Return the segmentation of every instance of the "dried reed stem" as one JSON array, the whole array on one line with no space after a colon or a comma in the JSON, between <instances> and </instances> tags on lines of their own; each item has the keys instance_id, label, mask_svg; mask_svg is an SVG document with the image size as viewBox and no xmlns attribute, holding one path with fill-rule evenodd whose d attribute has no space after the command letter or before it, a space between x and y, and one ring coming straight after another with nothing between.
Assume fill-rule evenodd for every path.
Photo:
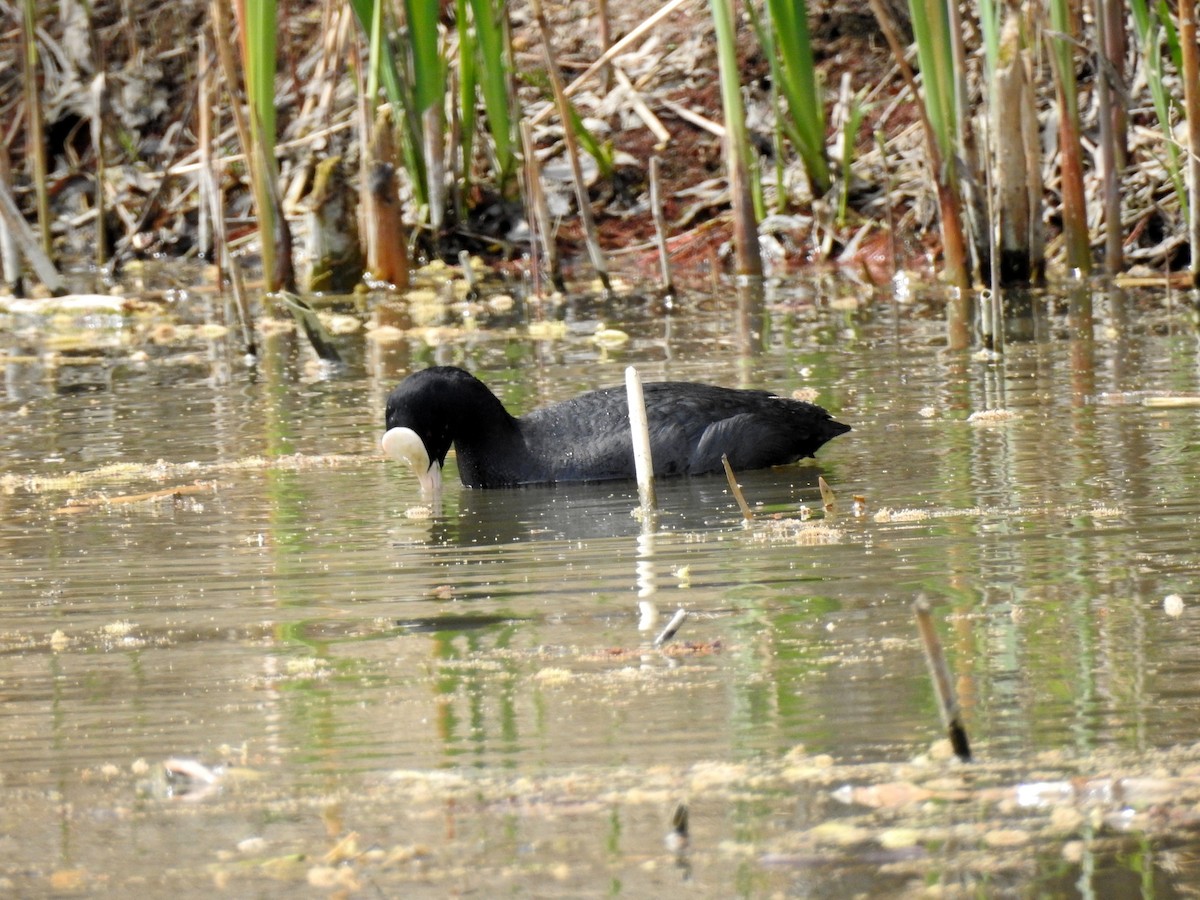
<instances>
[{"instance_id":1,"label":"dried reed stem","mask_svg":"<svg viewBox=\"0 0 1200 900\"><path fill-rule=\"evenodd\" d=\"M659 257L662 283L662 290L669 295L674 291L666 235L666 224L663 210L659 177L660 159L656 156L650 159L649 169L650 195L651 210L655 227L655 240Z\"/></svg>"},{"instance_id":2,"label":"dried reed stem","mask_svg":"<svg viewBox=\"0 0 1200 900\"><path fill-rule=\"evenodd\" d=\"M532 10L539 27L547 72L551 85L560 119L563 124L563 135L566 152L572 173L572 178L590 261L606 292L612 292L606 261L600 247L598 235L580 162L578 140L573 130L568 101L551 38L550 28L541 0L531 0Z\"/></svg>"},{"instance_id":3,"label":"dried reed stem","mask_svg":"<svg viewBox=\"0 0 1200 900\"><path fill-rule=\"evenodd\" d=\"M541 180L541 173L537 159L529 122L523 119L519 125L523 153L526 190L530 201L529 207L536 222L536 228L545 260L546 269L552 282L557 290L561 291L565 290L560 258L554 235L553 226L545 193Z\"/></svg>"}]
</instances>

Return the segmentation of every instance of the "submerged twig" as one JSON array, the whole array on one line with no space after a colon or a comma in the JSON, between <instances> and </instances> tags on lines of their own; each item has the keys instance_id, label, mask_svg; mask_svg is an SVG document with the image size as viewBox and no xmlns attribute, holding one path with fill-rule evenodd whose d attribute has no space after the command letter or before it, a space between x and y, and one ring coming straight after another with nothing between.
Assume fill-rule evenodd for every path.
<instances>
[{"instance_id":1,"label":"submerged twig","mask_svg":"<svg viewBox=\"0 0 1200 900\"><path fill-rule=\"evenodd\" d=\"M721 459L730 489L741 510L745 522L750 522L753 518L753 514L736 479L735 475L729 462L727 454L722 454Z\"/></svg>"},{"instance_id":2,"label":"submerged twig","mask_svg":"<svg viewBox=\"0 0 1200 900\"><path fill-rule=\"evenodd\" d=\"M211 492L214 488L213 483L197 481L191 484L172 487L143 493L112 496L103 496L85 499L73 499L69 503L54 510L55 514L72 514L85 512L92 509L122 504L133 504L162 499L179 499L185 495Z\"/></svg>"}]
</instances>

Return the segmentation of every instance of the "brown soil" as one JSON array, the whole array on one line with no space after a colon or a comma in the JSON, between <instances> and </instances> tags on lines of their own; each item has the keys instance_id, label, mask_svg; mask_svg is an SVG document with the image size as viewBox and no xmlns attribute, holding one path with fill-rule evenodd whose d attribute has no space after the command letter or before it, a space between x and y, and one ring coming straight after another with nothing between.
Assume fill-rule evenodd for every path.
<instances>
[{"instance_id":1,"label":"brown soil","mask_svg":"<svg viewBox=\"0 0 1200 900\"><path fill-rule=\"evenodd\" d=\"M207 4L192 0L167 5L135 3L134 22L123 17L117 0L102 0L93 6L91 24L76 0L41 7L42 86L56 253L64 260L90 258L95 234L93 203L96 165L90 137L89 87L99 67L107 76L107 232L130 254L196 255L196 223L196 35L208 28ZM671 137L663 145L626 103L610 102L604 78L595 78L573 97L579 114L606 122L618 162L612 175L590 186L602 243L617 267L649 275L658 269L650 243L654 232L646 200L649 157L659 155L671 251L677 268L705 270L722 265L719 254L731 239L720 140L679 111L688 111L717 124L722 120L709 4L695 0L666 19L622 61L637 90ZM780 245L790 266L837 262L885 279L895 267L921 268L937 255L937 217L911 101L894 103L903 86L865 1L809 3L814 50L829 96L836 97L845 77L851 92L872 90L857 146L846 221L836 226L828 199L815 203L805 190L790 149L784 151L789 177ZM324 24L320 7L282 3L277 102L285 190L319 157L339 152L353 164L359 151L348 57L360 51L353 40L346 47L334 102L311 109ZM34 221L34 194L27 164L19 29L0 33L0 116L14 168L13 187L28 219ZM423 246L452 260L460 247L513 256L523 249L503 244L517 208L477 189L468 221ZM751 26L743 14L740 24L743 93L761 170L770 174L776 165L770 130L770 76ZM594 0L571 0L548 6L558 64L570 80L601 53ZM1153 183L1144 188L1146 213L1134 216L1128 243L1159 269L1181 264L1176 205L1161 202L1167 192ZM526 111L547 98L541 40L527 5L512 6L520 102ZM223 169L226 209L233 237L252 232L254 212L241 163ZM618 40L660 7L646 0L627 0L611 7L611 35ZM578 216L566 215L557 232L568 255L581 250ZM225 110L220 117L219 155L226 159L240 152ZM556 146L558 131L545 127L534 136L542 149ZM877 151L876 131L888 138L888 159ZM903 28L905 4L889 1ZM453 28L453 4L445 5L446 22Z\"/></svg>"}]
</instances>

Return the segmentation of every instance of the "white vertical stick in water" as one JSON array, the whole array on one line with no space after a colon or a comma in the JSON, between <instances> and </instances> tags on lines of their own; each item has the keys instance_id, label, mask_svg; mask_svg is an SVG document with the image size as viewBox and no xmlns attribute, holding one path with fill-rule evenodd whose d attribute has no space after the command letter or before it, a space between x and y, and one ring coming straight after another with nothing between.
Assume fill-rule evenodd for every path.
<instances>
[{"instance_id":1,"label":"white vertical stick in water","mask_svg":"<svg viewBox=\"0 0 1200 900\"><path fill-rule=\"evenodd\" d=\"M640 376L632 365L626 368L626 385L636 474L641 504L644 510L651 511L656 510L653 467L647 418Z\"/></svg>"}]
</instances>

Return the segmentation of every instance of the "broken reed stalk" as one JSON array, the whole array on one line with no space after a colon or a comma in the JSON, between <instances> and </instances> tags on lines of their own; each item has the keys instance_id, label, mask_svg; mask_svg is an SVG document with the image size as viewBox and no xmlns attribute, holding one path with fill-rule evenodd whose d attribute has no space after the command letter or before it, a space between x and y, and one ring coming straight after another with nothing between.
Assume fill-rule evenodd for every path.
<instances>
[{"instance_id":1,"label":"broken reed stalk","mask_svg":"<svg viewBox=\"0 0 1200 900\"><path fill-rule=\"evenodd\" d=\"M367 239L367 268L372 277L388 284L398 291L407 290L410 282L407 233L404 224L395 164L398 157L393 138L394 128L389 107L380 107L376 114L372 139L368 176L367 205L364 216Z\"/></svg>"},{"instance_id":2,"label":"broken reed stalk","mask_svg":"<svg viewBox=\"0 0 1200 900\"><path fill-rule=\"evenodd\" d=\"M338 363L342 361L341 356L328 332L317 316L315 309L305 300L290 291L280 291L270 295L286 307L301 326L319 358L326 363Z\"/></svg>"},{"instance_id":3,"label":"broken reed stalk","mask_svg":"<svg viewBox=\"0 0 1200 900\"><path fill-rule=\"evenodd\" d=\"M651 209L655 228L655 240L659 258L663 292L668 295L674 292L667 244L665 215L663 211L659 173L660 165L660 158L656 156L650 158L649 170L650 196Z\"/></svg>"},{"instance_id":4,"label":"broken reed stalk","mask_svg":"<svg viewBox=\"0 0 1200 900\"><path fill-rule=\"evenodd\" d=\"M630 366L625 369L628 408L635 467L641 505L643 512L651 514L657 511L653 463L651 451L647 417L641 380L635 367Z\"/></svg>"},{"instance_id":5,"label":"broken reed stalk","mask_svg":"<svg viewBox=\"0 0 1200 900\"><path fill-rule=\"evenodd\" d=\"M987 176L995 178L993 211L988 220L998 222L998 228L989 228L992 239L998 246L991 252L994 294L1000 288L1023 284L1040 279L1044 269L1041 207L1042 191L1039 128L1025 49L1023 45L1019 13L1009 10L999 38L996 64L993 72L990 105L994 165L988 167Z\"/></svg>"},{"instance_id":6,"label":"broken reed stalk","mask_svg":"<svg viewBox=\"0 0 1200 900\"><path fill-rule=\"evenodd\" d=\"M837 511L837 505L836 494L826 481L823 476L818 476L818 485L822 501L823 507L826 517L832 519L836 517Z\"/></svg>"},{"instance_id":7,"label":"broken reed stalk","mask_svg":"<svg viewBox=\"0 0 1200 900\"><path fill-rule=\"evenodd\" d=\"M672 137L670 133L646 103L637 87L620 67L614 67L614 72L618 83L626 93L629 105L633 111L643 123L653 134L656 140L655 150L660 150L668 145Z\"/></svg>"},{"instance_id":8,"label":"broken reed stalk","mask_svg":"<svg viewBox=\"0 0 1200 900\"><path fill-rule=\"evenodd\" d=\"M921 593L914 602L914 611L930 674L938 699L942 718L953 750L957 757L964 762L972 761L968 737L962 721L949 670L940 641L933 623L928 599Z\"/></svg>"},{"instance_id":9,"label":"broken reed stalk","mask_svg":"<svg viewBox=\"0 0 1200 900\"><path fill-rule=\"evenodd\" d=\"M549 210L548 203L541 179L541 172L536 155L536 150L532 137L531 126L527 120L522 120L519 125L523 156L526 188L530 201L530 208L536 221L536 229L544 256L546 268L552 283L559 292L565 291L561 262L553 232L553 225Z\"/></svg>"},{"instance_id":10,"label":"broken reed stalk","mask_svg":"<svg viewBox=\"0 0 1200 900\"><path fill-rule=\"evenodd\" d=\"M25 145L35 189L37 214L42 251L47 258L52 257L52 238L48 194L46 149L42 103L40 91L38 52L35 32L37 17L34 0L24 0L23 7L22 35L23 39L22 70L24 86L27 131Z\"/></svg>"},{"instance_id":11,"label":"broken reed stalk","mask_svg":"<svg viewBox=\"0 0 1200 900\"><path fill-rule=\"evenodd\" d=\"M1188 231L1192 251L1190 264L1193 287L1200 287L1200 237L1200 54L1197 47L1197 11L1196 0L1180 0L1178 10L1178 27L1182 56L1185 114L1188 132L1187 177L1189 202L1188 207L1189 214Z\"/></svg>"},{"instance_id":12,"label":"broken reed stalk","mask_svg":"<svg viewBox=\"0 0 1200 900\"><path fill-rule=\"evenodd\" d=\"M735 475L729 462L727 454L722 454L722 463L730 489L741 511L744 521L748 524L753 518L753 514L736 479Z\"/></svg>"},{"instance_id":13,"label":"broken reed stalk","mask_svg":"<svg viewBox=\"0 0 1200 900\"><path fill-rule=\"evenodd\" d=\"M730 189L737 274L744 277L760 278L763 272L749 162L749 145L744 108L741 97L740 70L737 59L736 32L732 0L709 0L717 39L719 78L725 124L725 134L723 146Z\"/></svg>"},{"instance_id":14,"label":"broken reed stalk","mask_svg":"<svg viewBox=\"0 0 1200 900\"><path fill-rule=\"evenodd\" d=\"M574 189L585 236L590 261L605 291L611 295L612 288L605 259L600 247L598 235L580 162L578 139L574 132L569 104L553 47L550 28L541 0L531 0L531 7L540 32L548 78L551 85L560 119L563 124L563 139L572 174Z\"/></svg>"},{"instance_id":15,"label":"broken reed stalk","mask_svg":"<svg viewBox=\"0 0 1200 900\"><path fill-rule=\"evenodd\" d=\"M5 221L11 238L29 262L38 278L52 294L60 295L66 292L66 283L55 267L38 238L24 218L13 196L5 179L0 178L0 215Z\"/></svg>"}]
</instances>

